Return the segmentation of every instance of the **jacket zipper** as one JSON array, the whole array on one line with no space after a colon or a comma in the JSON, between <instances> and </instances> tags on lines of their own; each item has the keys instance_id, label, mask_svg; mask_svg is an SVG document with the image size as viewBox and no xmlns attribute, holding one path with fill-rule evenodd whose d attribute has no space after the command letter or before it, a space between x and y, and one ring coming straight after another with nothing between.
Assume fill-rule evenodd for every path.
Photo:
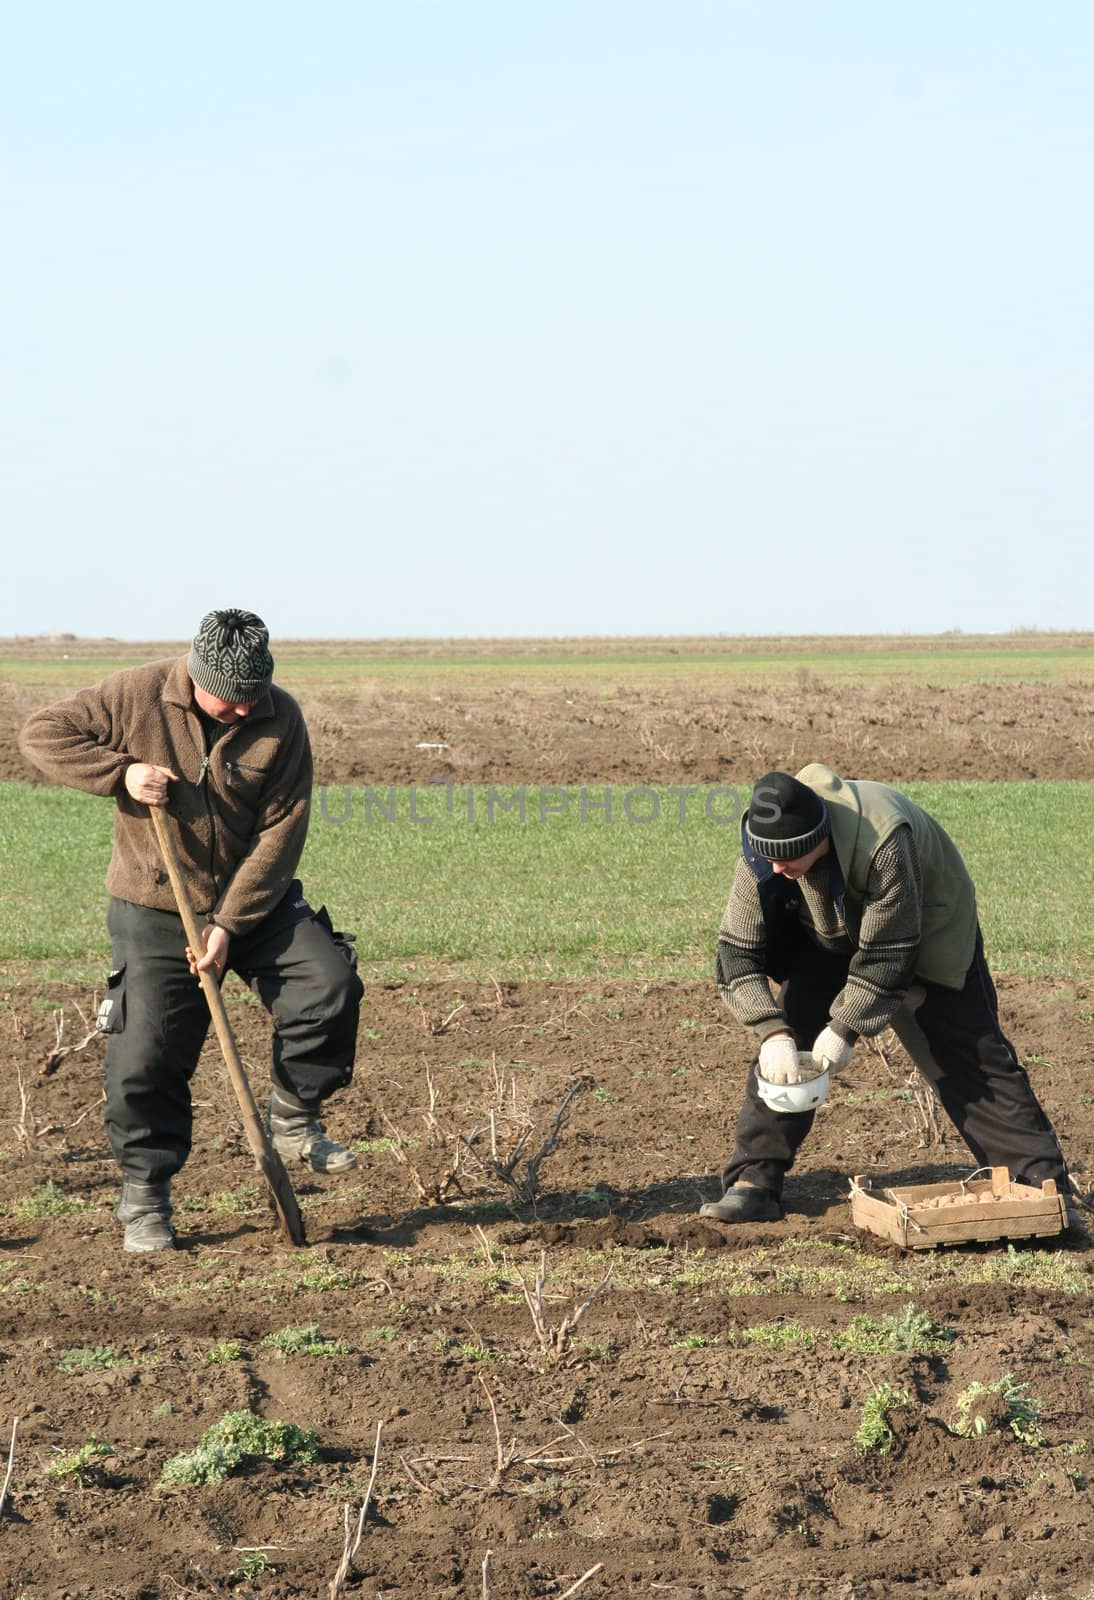
<instances>
[{"instance_id":1,"label":"jacket zipper","mask_svg":"<svg viewBox=\"0 0 1094 1600\"><path fill-rule=\"evenodd\" d=\"M220 893L219 884L215 872L216 850L216 831L214 814L208 792L208 771L211 754L205 730L202 726L202 738L205 748L198 777L209 825L210 846L209 865L209 872L214 891L214 898L219 901Z\"/></svg>"},{"instance_id":2,"label":"jacket zipper","mask_svg":"<svg viewBox=\"0 0 1094 1600\"><path fill-rule=\"evenodd\" d=\"M201 792L210 830L209 876L214 889L215 898L219 900L222 891L215 871L216 855L216 826L215 815L208 791L208 775L214 746L210 744L208 735L200 718L193 714L198 723L203 753L197 779ZM227 780L231 784L233 768L231 762L225 761ZM223 745L236 729L230 729L216 743Z\"/></svg>"},{"instance_id":3,"label":"jacket zipper","mask_svg":"<svg viewBox=\"0 0 1094 1600\"><path fill-rule=\"evenodd\" d=\"M233 783L235 774L239 769L239 763L234 765L230 760L224 759L223 764L226 775L226 784L230 787ZM222 752L224 747L238 729L232 726L229 730L216 741Z\"/></svg>"}]
</instances>

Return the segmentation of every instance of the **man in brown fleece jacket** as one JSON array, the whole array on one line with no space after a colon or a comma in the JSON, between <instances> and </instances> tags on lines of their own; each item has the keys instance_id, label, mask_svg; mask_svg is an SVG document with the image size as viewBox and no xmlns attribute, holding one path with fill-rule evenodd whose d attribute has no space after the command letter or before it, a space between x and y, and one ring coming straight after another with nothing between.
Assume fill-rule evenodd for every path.
<instances>
[{"instance_id":1,"label":"man in brown fleece jacket","mask_svg":"<svg viewBox=\"0 0 1094 1600\"><path fill-rule=\"evenodd\" d=\"M116 800L114 846L108 877L112 970L98 1025L107 1034L105 1127L124 1179L118 1213L129 1252L172 1248L171 1181L188 1157L191 1141L190 1081L208 1029L208 1010L195 973L236 971L271 1011L274 1022L269 1128L278 1153L325 1173L351 1170L357 1157L328 1138L318 1117L321 1101L351 1080L362 989L350 946L334 939L326 912L313 912L295 875L307 835L313 763L306 727L297 701L272 683L273 665L264 624L252 613L232 609L207 614L187 656L123 670L31 716L21 735L22 752L48 779ZM189 951L147 810L151 804L170 807L191 900L206 922L203 951Z\"/></svg>"},{"instance_id":2,"label":"man in brown fleece jacket","mask_svg":"<svg viewBox=\"0 0 1094 1600\"><path fill-rule=\"evenodd\" d=\"M811 1052L816 1068L844 1069L859 1039L893 1028L980 1165L1008 1166L1014 1178L1036 1185L1051 1177L1066 1194L1071 1186L1057 1136L999 1023L995 989L984 957L974 886L956 846L937 822L899 791L879 782L843 779L816 762L796 775L772 771L758 781L742 824L742 850L719 935L716 969L720 992L737 1020L754 1031L759 1047L737 1123L734 1149L722 1175L723 1197L702 1207L702 1215L727 1223L780 1220L784 1178L813 1122L814 1111L775 1111L759 1096L756 1072L773 1084L801 1082L799 1051Z\"/></svg>"}]
</instances>

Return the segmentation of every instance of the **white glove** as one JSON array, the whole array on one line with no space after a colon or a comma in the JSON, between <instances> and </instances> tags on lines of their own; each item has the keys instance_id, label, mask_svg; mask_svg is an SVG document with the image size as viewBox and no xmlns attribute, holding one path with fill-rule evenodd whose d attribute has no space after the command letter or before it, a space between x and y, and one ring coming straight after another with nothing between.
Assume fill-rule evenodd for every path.
<instances>
[{"instance_id":1,"label":"white glove","mask_svg":"<svg viewBox=\"0 0 1094 1600\"><path fill-rule=\"evenodd\" d=\"M854 1046L846 1041L831 1026L826 1026L818 1036L814 1044L812 1054L813 1060L819 1067L838 1072L847 1066L852 1058Z\"/></svg>"},{"instance_id":2,"label":"white glove","mask_svg":"<svg viewBox=\"0 0 1094 1600\"><path fill-rule=\"evenodd\" d=\"M803 1076L799 1065L797 1044L793 1038L784 1035L766 1038L760 1047L758 1071L760 1076L770 1083L781 1084L791 1084L803 1081Z\"/></svg>"}]
</instances>

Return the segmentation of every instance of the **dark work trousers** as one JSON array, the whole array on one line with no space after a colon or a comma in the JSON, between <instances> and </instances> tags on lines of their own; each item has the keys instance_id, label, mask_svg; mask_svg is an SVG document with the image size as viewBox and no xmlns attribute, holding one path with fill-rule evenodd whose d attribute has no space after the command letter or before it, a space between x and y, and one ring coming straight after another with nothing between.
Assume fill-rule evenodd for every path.
<instances>
[{"instance_id":1,"label":"dark work trousers","mask_svg":"<svg viewBox=\"0 0 1094 1600\"><path fill-rule=\"evenodd\" d=\"M922 1076L929 1082L979 1166L1008 1166L1013 1178L1038 1185L1048 1177L1068 1191L1066 1165L1056 1134L999 1024L997 1000L978 929L974 957L961 991L918 980L892 1025ZM737 1125L735 1149L723 1173L724 1189L741 1179L781 1195L784 1178L812 1125L816 1113L788 1114L771 1111L758 1096L754 1059ZM848 961L803 944L780 991L781 1003L800 1050L811 1050L817 1035L829 1021L831 1003L847 981Z\"/></svg>"},{"instance_id":2,"label":"dark work trousers","mask_svg":"<svg viewBox=\"0 0 1094 1600\"><path fill-rule=\"evenodd\" d=\"M107 1034L105 1127L115 1157L125 1177L152 1182L167 1180L181 1169L191 1149L191 1080L208 1030L210 1014L199 980L190 974L185 956L186 938L179 916L114 898L109 906L108 927L112 941L112 969L107 999L100 1011L100 1026ZM273 1020L272 1076L275 1083L314 1106L352 1078L362 984L295 881L280 905L249 934L231 939L228 964L264 1003Z\"/></svg>"}]
</instances>

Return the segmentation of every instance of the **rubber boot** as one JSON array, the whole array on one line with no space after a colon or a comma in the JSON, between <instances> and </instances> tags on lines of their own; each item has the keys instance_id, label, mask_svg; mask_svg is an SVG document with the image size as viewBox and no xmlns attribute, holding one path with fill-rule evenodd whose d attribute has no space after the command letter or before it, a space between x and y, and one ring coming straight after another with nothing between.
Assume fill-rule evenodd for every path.
<instances>
[{"instance_id":1,"label":"rubber boot","mask_svg":"<svg viewBox=\"0 0 1094 1600\"><path fill-rule=\"evenodd\" d=\"M310 1106L276 1085L268 1101L267 1126L274 1148L285 1162L298 1161L307 1164L317 1173L338 1174L352 1170L358 1166L357 1156L350 1150L327 1137L323 1123L319 1119L319 1104Z\"/></svg>"},{"instance_id":2,"label":"rubber boot","mask_svg":"<svg viewBox=\"0 0 1094 1600\"><path fill-rule=\"evenodd\" d=\"M172 1210L170 1179L156 1184L127 1178L123 1180L121 1196L115 1212L117 1219L124 1224L123 1250L130 1253L145 1253L175 1248L175 1233L171 1223Z\"/></svg>"},{"instance_id":3,"label":"rubber boot","mask_svg":"<svg viewBox=\"0 0 1094 1600\"><path fill-rule=\"evenodd\" d=\"M707 1203L701 1206L699 1215L725 1223L760 1222L781 1220L785 1213L779 1197L767 1190L743 1183L732 1186L725 1191L719 1201Z\"/></svg>"}]
</instances>

